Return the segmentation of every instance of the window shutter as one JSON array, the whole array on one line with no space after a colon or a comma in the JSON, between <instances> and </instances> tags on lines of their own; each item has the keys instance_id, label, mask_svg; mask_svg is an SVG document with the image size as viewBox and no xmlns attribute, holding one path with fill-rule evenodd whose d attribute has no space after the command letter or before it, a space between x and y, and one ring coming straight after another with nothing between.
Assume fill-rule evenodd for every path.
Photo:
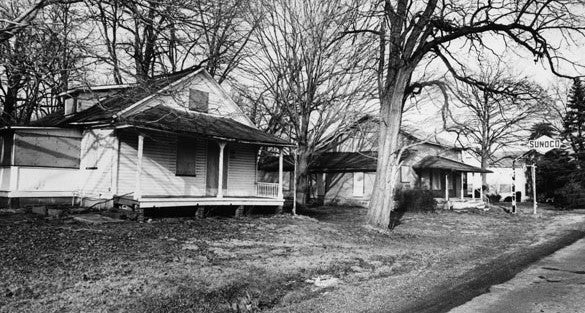
<instances>
[{"instance_id":1,"label":"window shutter","mask_svg":"<svg viewBox=\"0 0 585 313\"><path fill-rule=\"evenodd\" d=\"M195 111L207 113L208 109L209 93L207 92L195 89L190 89L189 100L189 109Z\"/></svg>"}]
</instances>

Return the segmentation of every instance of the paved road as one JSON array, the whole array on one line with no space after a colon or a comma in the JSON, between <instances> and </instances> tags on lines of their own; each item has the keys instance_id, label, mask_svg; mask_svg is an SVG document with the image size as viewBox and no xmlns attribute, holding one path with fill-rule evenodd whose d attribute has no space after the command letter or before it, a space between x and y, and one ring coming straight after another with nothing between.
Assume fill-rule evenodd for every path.
<instances>
[{"instance_id":1,"label":"paved road","mask_svg":"<svg viewBox=\"0 0 585 313\"><path fill-rule=\"evenodd\" d=\"M536 263L518 274L511 281L490 287L490 292L477 297L462 305L448 312L452 313L499 313L506 312L531 313L536 312L585 313L585 239L581 239L573 244L560 250Z\"/></svg>"}]
</instances>

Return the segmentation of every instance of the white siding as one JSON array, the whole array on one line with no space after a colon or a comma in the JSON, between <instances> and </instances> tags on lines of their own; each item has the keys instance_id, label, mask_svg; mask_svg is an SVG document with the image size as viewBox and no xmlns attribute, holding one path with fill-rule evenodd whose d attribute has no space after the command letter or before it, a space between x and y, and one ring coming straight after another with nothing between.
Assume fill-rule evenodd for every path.
<instances>
[{"instance_id":1,"label":"white siding","mask_svg":"<svg viewBox=\"0 0 585 313\"><path fill-rule=\"evenodd\" d=\"M10 191L10 186L12 177L11 176L12 172L11 167L0 167L0 191Z\"/></svg>"},{"instance_id":2,"label":"white siding","mask_svg":"<svg viewBox=\"0 0 585 313\"><path fill-rule=\"evenodd\" d=\"M16 189L10 191L41 192L71 192L71 195L80 188L79 187L78 183L83 180L78 169L43 168L35 167L17 167L17 184Z\"/></svg>"},{"instance_id":3,"label":"white siding","mask_svg":"<svg viewBox=\"0 0 585 313\"><path fill-rule=\"evenodd\" d=\"M257 149L255 146L240 144L228 144L229 150L228 173L227 196L250 196L255 195L256 169L255 161L256 162Z\"/></svg>"},{"instance_id":4,"label":"white siding","mask_svg":"<svg viewBox=\"0 0 585 313\"><path fill-rule=\"evenodd\" d=\"M134 193L135 183L137 152L137 135L119 133L118 138L119 142L118 169L118 180L117 184L118 186L117 195L123 195Z\"/></svg>"},{"instance_id":5,"label":"white siding","mask_svg":"<svg viewBox=\"0 0 585 313\"><path fill-rule=\"evenodd\" d=\"M196 161L196 176L175 176L176 160L176 138L157 136L146 136L144 141L143 168L141 180L142 196L206 196L207 145L217 143L197 140ZM256 176L255 165L257 148L255 146L240 144L228 144L230 152L224 156L228 158L228 173L227 190L223 196L254 196ZM118 175L119 195L133 194L136 183L137 138L136 134L123 134L120 138L120 159Z\"/></svg>"},{"instance_id":6,"label":"white siding","mask_svg":"<svg viewBox=\"0 0 585 313\"><path fill-rule=\"evenodd\" d=\"M142 196L179 196L183 195L192 196L205 196L206 170L207 161L206 156L206 142L202 140L197 140L196 173L195 177L175 175L176 161L176 138L159 136L146 136L144 141L143 162L143 167L141 179ZM119 195L130 194L134 192L136 184L137 136L130 134L120 136L120 161L118 174L119 190Z\"/></svg>"},{"instance_id":7,"label":"white siding","mask_svg":"<svg viewBox=\"0 0 585 313\"><path fill-rule=\"evenodd\" d=\"M363 197L364 193L364 173L362 172L354 172L353 175L353 196L356 197Z\"/></svg>"},{"instance_id":8,"label":"white siding","mask_svg":"<svg viewBox=\"0 0 585 313\"><path fill-rule=\"evenodd\" d=\"M84 196L103 197L108 197L114 192L112 184L112 177L114 169L113 164L115 159L114 155L116 150L116 140L113 130L109 129L96 129L94 130L88 130L84 132L81 145L81 156L80 169L83 180L80 182L81 190Z\"/></svg>"}]
</instances>

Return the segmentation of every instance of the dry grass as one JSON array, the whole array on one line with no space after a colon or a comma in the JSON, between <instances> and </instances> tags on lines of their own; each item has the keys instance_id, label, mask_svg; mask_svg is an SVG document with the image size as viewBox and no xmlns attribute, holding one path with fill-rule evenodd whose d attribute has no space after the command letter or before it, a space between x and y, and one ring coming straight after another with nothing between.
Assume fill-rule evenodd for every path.
<instances>
[{"instance_id":1,"label":"dry grass","mask_svg":"<svg viewBox=\"0 0 585 313\"><path fill-rule=\"evenodd\" d=\"M406 214L401 225L391 232L382 232L363 226L364 208L326 207L305 212L301 217L284 216L237 219L214 218L174 222L136 223L132 222L100 225L85 225L66 220L49 220L27 215L0 215L0 312L65 311L188 312L250 312L268 309L280 310L325 295L342 292L349 286L357 288L363 283L385 278L394 278L429 271L441 271L441 276L448 276L450 267L464 268L488 255L493 255L541 240L547 227L564 227L570 224L567 218L551 211L537 219L527 215L511 216L498 210L480 214L443 212L432 214ZM306 281L321 275L338 278L341 285L322 288Z\"/></svg>"}]
</instances>

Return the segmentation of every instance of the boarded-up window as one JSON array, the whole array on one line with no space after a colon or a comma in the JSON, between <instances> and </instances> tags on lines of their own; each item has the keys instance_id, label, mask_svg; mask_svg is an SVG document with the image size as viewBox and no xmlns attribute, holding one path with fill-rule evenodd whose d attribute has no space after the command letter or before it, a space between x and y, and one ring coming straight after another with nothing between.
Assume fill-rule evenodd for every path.
<instances>
[{"instance_id":1,"label":"boarded-up window","mask_svg":"<svg viewBox=\"0 0 585 313\"><path fill-rule=\"evenodd\" d=\"M357 172L353 173L353 196L358 197L362 197L364 194L364 173L362 172Z\"/></svg>"},{"instance_id":2,"label":"boarded-up window","mask_svg":"<svg viewBox=\"0 0 585 313\"><path fill-rule=\"evenodd\" d=\"M9 132L5 132L1 134L0 135L0 165L5 166L6 166L10 165L12 160L12 152L13 134Z\"/></svg>"},{"instance_id":3,"label":"boarded-up window","mask_svg":"<svg viewBox=\"0 0 585 313\"><path fill-rule=\"evenodd\" d=\"M176 173L177 176L196 176L196 142L192 139L182 138L177 141Z\"/></svg>"},{"instance_id":4,"label":"boarded-up window","mask_svg":"<svg viewBox=\"0 0 585 313\"><path fill-rule=\"evenodd\" d=\"M209 93L207 92L195 89L190 89L189 100L189 109L195 111L207 113L208 111Z\"/></svg>"},{"instance_id":5,"label":"boarded-up window","mask_svg":"<svg viewBox=\"0 0 585 313\"><path fill-rule=\"evenodd\" d=\"M15 142L14 155L14 165L21 166L44 167L71 168L79 168L80 164L81 144L81 135L69 130L28 130L26 131L19 131L15 133L14 142Z\"/></svg>"}]
</instances>

